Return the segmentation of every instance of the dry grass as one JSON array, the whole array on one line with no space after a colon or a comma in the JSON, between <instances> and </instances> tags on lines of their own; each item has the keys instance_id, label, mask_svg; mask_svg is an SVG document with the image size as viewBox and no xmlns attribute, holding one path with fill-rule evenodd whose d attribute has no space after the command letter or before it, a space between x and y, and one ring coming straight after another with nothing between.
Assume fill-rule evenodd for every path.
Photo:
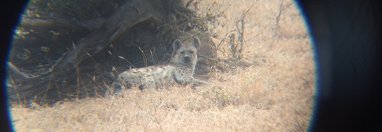
<instances>
[{"instance_id":1,"label":"dry grass","mask_svg":"<svg viewBox=\"0 0 382 132\"><path fill-rule=\"evenodd\" d=\"M243 60L252 64L246 68L238 68L225 73L217 72L210 73L209 85L200 87L195 90L188 87L175 87L168 90L156 90L152 89L142 92L135 89L125 92L122 97L99 98L92 98L73 101L63 101L52 107L41 106L34 109L24 108L13 104L11 109L15 127L17 131L139 131L305 131L308 126L312 110L314 82L314 70L312 50L309 41L302 19L294 4L289 0L285 0L283 4L284 9L280 18L279 27L275 26L275 19L279 10L281 0L258 0L252 3L245 0L227 1L216 1L217 7L216 11L223 11L225 17L218 18L225 26L219 26L213 30L217 35L215 39L217 44L226 33L234 29L235 22L240 19L240 15L254 4L246 15L245 44L243 55ZM215 1L208 0L200 2L199 11L203 13ZM229 52L221 52L218 57L224 58L228 57ZM226 43L222 48L227 48Z\"/></svg>"}]
</instances>

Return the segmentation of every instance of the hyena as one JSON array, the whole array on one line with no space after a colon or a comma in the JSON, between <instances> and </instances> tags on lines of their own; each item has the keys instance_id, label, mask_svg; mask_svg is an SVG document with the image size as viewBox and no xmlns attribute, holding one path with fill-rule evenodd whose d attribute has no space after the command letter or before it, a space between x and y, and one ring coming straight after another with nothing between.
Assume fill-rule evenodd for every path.
<instances>
[{"instance_id":1,"label":"hyena","mask_svg":"<svg viewBox=\"0 0 382 132\"><path fill-rule=\"evenodd\" d=\"M192 84L192 86L196 86L207 83L206 82L196 79L193 76L195 68L197 61L197 50L200 45L200 41L198 37L193 37L191 43L183 43L178 39L174 40L172 46L173 50L173 54L170 60L169 64L165 65L152 66L141 68L136 68L125 71L121 73L118 77L113 83L114 91L118 92L123 89L128 88L137 87L142 90L146 88L162 88L165 86L177 84L181 85L185 85Z\"/></svg>"}]
</instances>

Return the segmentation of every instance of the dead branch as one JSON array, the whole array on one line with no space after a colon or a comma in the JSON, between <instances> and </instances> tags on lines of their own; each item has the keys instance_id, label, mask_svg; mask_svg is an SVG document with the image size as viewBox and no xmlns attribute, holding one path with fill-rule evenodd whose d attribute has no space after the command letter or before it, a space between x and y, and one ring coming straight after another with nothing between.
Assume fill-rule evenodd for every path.
<instances>
[{"instance_id":1,"label":"dead branch","mask_svg":"<svg viewBox=\"0 0 382 132\"><path fill-rule=\"evenodd\" d=\"M29 74L23 72L19 70L20 69L13 64L14 63L8 62L7 64L9 68L9 70L15 74L15 75L24 79L34 78L33 77L33 76Z\"/></svg>"},{"instance_id":2,"label":"dead branch","mask_svg":"<svg viewBox=\"0 0 382 132\"><path fill-rule=\"evenodd\" d=\"M244 12L243 13L241 17L236 23L236 31L238 32L238 36L237 38L238 44L234 45L233 48L233 58L237 59L241 59L243 49L244 41L244 37L245 23L245 19L247 14L254 5L256 3L254 3Z\"/></svg>"},{"instance_id":3,"label":"dead branch","mask_svg":"<svg viewBox=\"0 0 382 132\"><path fill-rule=\"evenodd\" d=\"M44 18L46 19L41 18L37 18L23 17L23 19L21 25L21 26L26 27L57 27L68 28L77 29L86 28L83 26L76 23L78 22L67 20L68 19L52 18Z\"/></svg>"}]
</instances>

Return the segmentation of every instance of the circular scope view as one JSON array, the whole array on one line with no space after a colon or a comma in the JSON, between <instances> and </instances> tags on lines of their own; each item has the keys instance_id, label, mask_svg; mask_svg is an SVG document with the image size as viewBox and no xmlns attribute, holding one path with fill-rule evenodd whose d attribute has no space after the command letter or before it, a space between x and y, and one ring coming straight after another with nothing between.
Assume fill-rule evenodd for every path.
<instances>
[{"instance_id":1,"label":"circular scope view","mask_svg":"<svg viewBox=\"0 0 382 132\"><path fill-rule=\"evenodd\" d=\"M295 2L288 0L136 0L31 0L20 17L21 21L15 30L8 65L7 89L13 126L15 131L269 131L274 132L283 131L308 131L313 113L315 89L315 67L312 44L303 16Z\"/></svg>"}]
</instances>

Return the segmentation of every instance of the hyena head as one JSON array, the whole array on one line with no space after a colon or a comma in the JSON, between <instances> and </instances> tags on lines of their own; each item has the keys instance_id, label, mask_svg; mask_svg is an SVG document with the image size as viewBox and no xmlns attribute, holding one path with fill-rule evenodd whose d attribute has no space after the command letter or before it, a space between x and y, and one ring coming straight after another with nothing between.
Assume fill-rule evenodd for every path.
<instances>
[{"instance_id":1,"label":"hyena head","mask_svg":"<svg viewBox=\"0 0 382 132\"><path fill-rule=\"evenodd\" d=\"M174 54L170 62L173 64L179 65L190 66L193 70L195 66L197 61L197 49L198 49L200 45L200 41L199 38L195 37L193 37L190 43L183 44L179 39L174 40L173 44L172 45Z\"/></svg>"}]
</instances>

